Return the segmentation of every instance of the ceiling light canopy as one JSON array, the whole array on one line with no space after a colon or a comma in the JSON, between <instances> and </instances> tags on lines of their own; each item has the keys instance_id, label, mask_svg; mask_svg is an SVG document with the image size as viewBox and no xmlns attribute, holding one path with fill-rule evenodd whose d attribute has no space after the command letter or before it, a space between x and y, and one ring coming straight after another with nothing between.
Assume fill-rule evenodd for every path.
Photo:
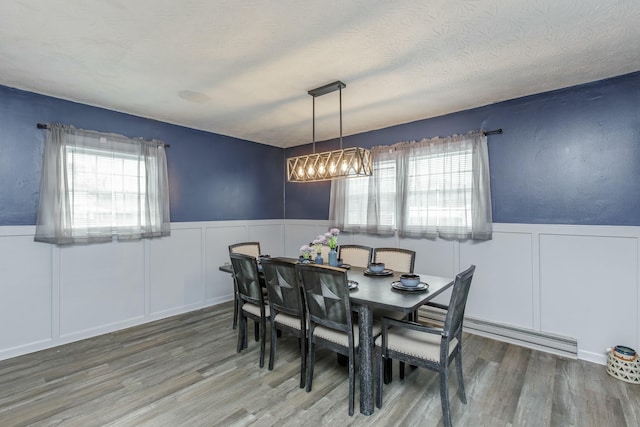
<instances>
[{"instance_id":1,"label":"ceiling light canopy","mask_svg":"<svg viewBox=\"0 0 640 427\"><path fill-rule=\"evenodd\" d=\"M307 93L313 97L313 153L287 159L287 174L289 182L310 182L325 181L340 178L363 176L368 176L372 174L371 156L370 151L360 147L342 148L342 101L341 90L347 86L343 82L337 81L309 91ZM339 89L340 123L340 149L336 150L318 153L315 152L315 98L331 92Z\"/></svg>"}]
</instances>

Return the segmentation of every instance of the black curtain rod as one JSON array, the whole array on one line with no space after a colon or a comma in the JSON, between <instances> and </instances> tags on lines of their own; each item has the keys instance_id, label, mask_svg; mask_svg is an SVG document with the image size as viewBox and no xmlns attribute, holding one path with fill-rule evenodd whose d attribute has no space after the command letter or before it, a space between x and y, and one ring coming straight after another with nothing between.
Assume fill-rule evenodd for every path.
<instances>
[{"instance_id":1,"label":"black curtain rod","mask_svg":"<svg viewBox=\"0 0 640 427\"><path fill-rule=\"evenodd\" d=\"M498 129L489 131L485 131L484 134L486 136L497 134L502 134L503 132L504 131L500 128Z\"/></svg>"},{"instance_id":2,"label":"black curtain rod","mask_svg":"<svg viewBox=\"0 0 640 427\"><path fill-rule=\"evenodd\" d=\"M48 124L38 123L37 124L37 128L40 129L47 129L49 128ZM170 145L165 143L162 143L165 148L170 148Z\"/></svg>"}]
</instances>

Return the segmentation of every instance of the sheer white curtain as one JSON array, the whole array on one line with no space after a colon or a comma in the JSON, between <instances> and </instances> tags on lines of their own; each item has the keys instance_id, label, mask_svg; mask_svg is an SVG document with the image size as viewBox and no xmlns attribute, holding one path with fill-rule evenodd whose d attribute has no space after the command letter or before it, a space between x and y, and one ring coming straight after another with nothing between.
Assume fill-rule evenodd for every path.
<instances>
[{"instance_id":1,"label":"sheer white curtain","mask_svg":"<svg viewBox=\"0 0 640 427\"><path fill-rule=\"evenodd\" d=\"M355 177L332 180L330 200L329 218L331 226L349 232L356 233L363 232L382 235L391 235L395 234L396 198L396 161L394 153L387 147L375 147L371 150L373 169L373 174L369 177Z\"/></svg>"},{"instance_id":2,"label":"sheer white curtain","mask_svg":"<svg viewBox=\"0 0 640 427\"><path fill-rule=\"evenodd\" d=\"M165 148L162 142L128 138L124 136L77 129L71 126L53 124L48 126L44 154L35 240L59 245L110 241L114 238L127 240L165 236L170 234L169 192Z\"/></svg>"},{"instance_id":3,"label":"sheer white curtain","mask_svg":"<svg viewBox=\"0 0 640 427\"><path fill-rule=\"evenodd\" d=\"M455 135L450 137L426 139L417 143L401 144L396 147L398 170L398 217L397 226L399 235L406 237L425 237L434 238L488 240L492 235L492 220L488 157L486 137L481 130L463 135Z\"/></svg>"},{"instance_id":4,"label":"sheer white curtain","mask_svg":"<svg viewBox=\"0 0 640 427\"><path fill-rule=\"evenodd\" d=\"M373 175L369 177L336 180L332 182L329 223L348 232L364 232L384 235L393 234L396 230L400 236L415 237L488 240L492 235L492 221L488 155L486 137L481 130L462 135L455 135L450 137L426 139L419 142L406 142L372 148Z\"/></svg>"}]
</instances>

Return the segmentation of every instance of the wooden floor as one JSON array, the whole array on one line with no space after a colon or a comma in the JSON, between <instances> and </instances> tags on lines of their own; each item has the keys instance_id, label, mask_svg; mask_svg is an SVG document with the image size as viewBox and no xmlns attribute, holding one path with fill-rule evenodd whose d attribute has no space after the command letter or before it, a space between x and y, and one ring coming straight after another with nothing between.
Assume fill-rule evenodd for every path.
<instances>
[{"instance_id":1,"label":"wooden floor","mask_svg":"<svg viewBox=\"0 0 640 427\"><path fill-rule=\"evenodd\" d=\"M285 336L280 340L275 369L270 371L258 368L258 344L250 340L248 350L236 354L236 332L231 327L231 307L229 303L86 340L0 362L0 426L48 426L293 426L342 425L363 426L442 426L442 418L437 375L424 370L412 370L402 382L396 377L385 389L384 407L368 417L360 414L356 396L356 415L348 417L348 385L346 368L339 366L333 354L319 350L312 393L298 387L298 348L296 339ZM465 335L463 354L468 405L459 402L454 370L450 384L453 424L460 426L640 426L640 386L628 384L607 375L604 366L558 357L472 335Z\"/></svg>"}]
</instances>

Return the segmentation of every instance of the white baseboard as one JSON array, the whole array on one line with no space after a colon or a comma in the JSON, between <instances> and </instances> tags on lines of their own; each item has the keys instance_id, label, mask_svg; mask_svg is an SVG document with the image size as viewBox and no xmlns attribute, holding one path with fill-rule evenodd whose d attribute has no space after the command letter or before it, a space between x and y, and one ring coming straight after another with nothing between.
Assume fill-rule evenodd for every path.
<instances>
[{"instance_id":1,"label":"white baseboard","mask_svg":"<svg viewBox=\"0 0 640 427\"><path fill-rule=\"evenodd\" d=\"M471 317L465 316L463 330L466 332L509 343L518 345L573 359L578 359L577 339L540 332L518 327L485 321ZM419 319L423 321L441 323L445 320L444 312L433 308L423 307L419 309Z\"/></svg>"}]
</instances>

